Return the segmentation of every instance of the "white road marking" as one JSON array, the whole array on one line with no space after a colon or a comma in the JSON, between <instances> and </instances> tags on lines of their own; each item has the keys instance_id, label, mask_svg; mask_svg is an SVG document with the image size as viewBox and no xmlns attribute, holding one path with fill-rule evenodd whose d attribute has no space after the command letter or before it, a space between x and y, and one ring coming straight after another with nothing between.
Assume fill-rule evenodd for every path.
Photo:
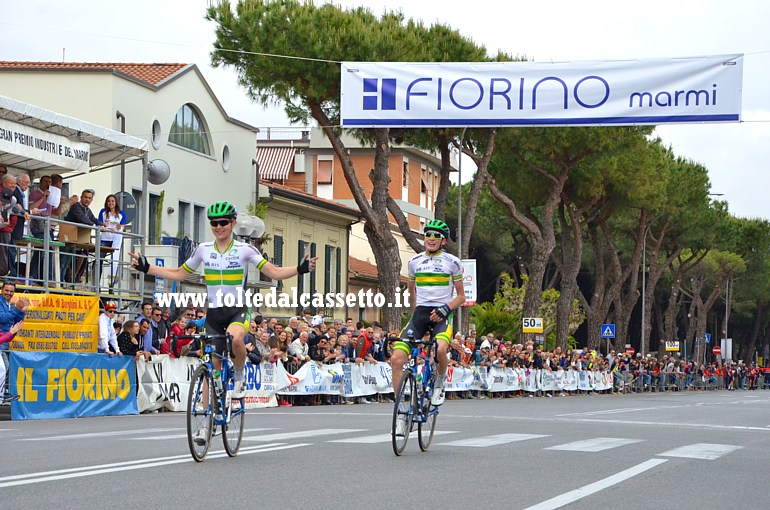
<instances>
[{"instance_id":1,"label":"white road marking","mask_svg":"<svg viewBox=\"0 0 770 510\"><path fill-rule=\"evenodd\" d=\"M657 455L668 457L689 458L707 460L715 460L727 454L742 448L741 446L720 444L698 443L673 449Z\"/></svg>"},{"instance_id":2,"label":"white road marking","mask_svg":"<svg viewBox=\"0 0 770 510\"><path fill-rule=\"evenodd\" d=\"M251 437L244 437L243 441L282 441L290 439L314 437L318 436L351 433L366 431L368 429L315 429L317 430L312 430L293 432L269 434Z\"/></svg>"},{"instance_id":3,"label":"white road marking","mask_svg":"<svg viewBox=\"0 0 770 510\"><path fill-rule=\"evenodd\" d=\"M386 434L382 434L369 436L332 440L326 442L334 443L344 443L367 444L383 443L391 441L391 432ZM434 436L456 433L456 431L434 431ZM416 429L410 433L409 437L412 438L417 437L418 432Z\"/></svg>"},{"instance_id":4,"label":"white road marking","mask_svg":"<svg viewBox=\"0 0 770 510\"><path fill-rule=\"evenodd\" d=\"M657 466L667 461L667 459L651 459L626 470L625 470L593 483L566 493L533 506L529 507L524 510L551 510L563 507L573 502L622 482Z\"/></svg>"},{"instance_id":5,"label":"white road marking","mask_svg":"<svg viewBox=\"0 0 770 510\"><path fill-rule=\"evenodd\" d=\"M53 471L17 475L0 478L0 488L27 485L37 483L106 474L107 473L142 469L189 462L195 462L188 454L156 459L147 459L110 464L90 466ZM239 456L265 452L309 446L311 444L297 444L293 445L279 444L270 444L239 449ZM208 454L206 460L227 457L226 451L217 451Z\"/></svg>"},{"instance_id":6,"label":"white road marking","mask_svg":"<svg viewBox=\"0 0 770 510\"><path fill-rule=\"evenodd\" d=\"M75 434L56 436L39 437L29 438L23 438L18 440L25 441L54 441L74 439L81 439L103 437L108 437L124 435L129 435L136 436L147 435L160 432L168 432L171 430L185 430L180 428L158 428L154 429L125 430L117 431L111 431L88 433Z\"/></svg>"},{"instance_id":7,"label":"white road marking","mask_svg":"<svg viewBox=\"0 0 770 510\"><path fill-rule=\"evenodd\" d=\"M578 416L591 416L600 415L617 414L627 412L632 412L661 409L680 408L685 406L678 405L676 406L661 406L641 408L622 408L605 410L574 413L568 413L556 415L557 417Z\"/></svg>"},{"instance_id":8,"label":"white road marking","mask_svg":"<svg viewBox=\"0 0 770 510\"><path fill-rule=\"evenodd\" d=\"M667 422L659 422L632 420L624 420L580 418L569 418L562 421L591 423L612 424L639 425L646 425L666 427L677 427L720 430L751 431L762 431L766 432L770 429L763 427L732 425L721 425L706 423Z\"/></svg>"},{"instance_id":9,"label":"white road marking","mask_svg":"<svg viewBox=\"0 0 770 510\"><path fill-rule=\"evenodd\" d=\"M599 437L597 438L573 442L545 448L547 450L572 451L581 452L598 452L626 445L641 442L644 440L636 439L614 438Z\"/></svg>"},{"instance_id":10,"label":"white road marking","mask_svg":"<svg viewBox=\"0 0 770 510\"><path fill-rule=\"evenodd\" d=\"M454 446L477 447L481 448L521 441L545 437L549 435L523 434L508 433L510 434L502 434L459 440L446 443L440 443L441 446Z\"/></svg>"},{"instance_id":11,"label":"white road marking","mask_svg":"<svg viewBox=\"0 0 770 510\"><path fill-rule=\"evenodd\" d=\"M148 441L149 440L167 440L174 439L187 438L187 433L169 435L142 437L134 437L124 438L127 440ZM264 431L271 430L276 430L276 428L253 428L251 429L244 429L243 433L246 434L247 433ZM220 430L219 428L216 430Z\"/></svg>"}]
</instances>

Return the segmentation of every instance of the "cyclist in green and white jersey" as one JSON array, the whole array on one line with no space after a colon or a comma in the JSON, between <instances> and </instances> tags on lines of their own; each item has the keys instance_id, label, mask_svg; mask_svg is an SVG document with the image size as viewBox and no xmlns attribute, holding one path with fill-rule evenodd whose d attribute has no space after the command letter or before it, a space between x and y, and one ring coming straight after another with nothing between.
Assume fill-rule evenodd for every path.
<instances>
[{"instance_id":1,"label":"cyclist in green and white jersey","mask_svg":"<svg viewBox=\"0 0 770 510\"><path fill-rule=\"evenodd\" d=\"M438 367L436 386L431 401L432 405L441 405L444 401L444 383L448 366L448 350L452 337L452 328L451 324L453 311L466 301L462 279L462 265L460 259L442 250L450 233L449 227L442 220L429 220L423 229L425 252L416 255L408 262L408 290L413 314L408 324L401 332L400 341L395 343L391 360L394 391L398 388L403 372L403 366L410 354L411 350L408 343L403 341L410 338L421 339L432 326L433 336L436 340L436 348Z\"/></svg>"},{"instance_id":2,"label":"cyclist in green and white jersey","mask_svg":"<svg viewBox=\"0 0 770 510\"><path fill-rule=\"evenodd\" d=\"M208 209L207 213L215 241L199 244L190 258L180 267L168 268L151 265L141 253L130 253L132 266L146 274L177 281L183 281L202 264L206 282L208 302L205 326L207 335L222 335L226 332L233 336L232 351L235 356L235 368L233 398L238 399L245 396L244 368L247 352L243 341L249 327L250 311L242 301L248 266L252 264L269 278L280 280L307 273L315 269L317 257L310 258L307 254L297 267L277 267L268 262L254 246L238 241L234 238L233 231L235 227L237 212L235 207L227 201L214 202ZM227 295L235 297L236 306L225 306L225 299ZM216 347L218 352L223 352L225 343L222 339ZM215 369L220 369L220 360L214 360Z\"/></svg>"}]
</instances>

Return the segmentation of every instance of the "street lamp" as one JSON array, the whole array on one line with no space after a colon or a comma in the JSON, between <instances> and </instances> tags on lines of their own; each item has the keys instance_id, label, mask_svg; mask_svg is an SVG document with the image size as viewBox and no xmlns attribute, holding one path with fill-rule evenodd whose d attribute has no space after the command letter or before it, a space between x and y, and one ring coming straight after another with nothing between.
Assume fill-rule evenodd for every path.
<instances>
[{"instance_id":1,"label":"street lamp","mask_svg":"<svg viewBox=\"0 0 770 510\"><path fill-rule=\"evenodd\" d=\"M457 230L458 258L462 262L462 191L462 161L464 137L467 127L464 127L460 136L458 170L458 210L457 214L458 226ZM461 333L462 323L462 304L457 310L457 331Z\"/></svg>"}]
</instances>

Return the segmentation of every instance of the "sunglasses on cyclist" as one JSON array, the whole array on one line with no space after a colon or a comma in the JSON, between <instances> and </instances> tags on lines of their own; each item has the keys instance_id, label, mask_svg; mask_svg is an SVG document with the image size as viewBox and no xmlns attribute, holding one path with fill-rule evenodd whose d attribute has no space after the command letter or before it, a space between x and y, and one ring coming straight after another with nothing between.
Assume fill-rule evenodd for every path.
<instances>
[{"instance_id":1,"label":"sunglasses on cyclist","mask_svg":"<svg viewBox=\"0 0 770 510\"><path fill-rule=\"evenodd\" d=\"M437 239L441 240L445 238L444 237L441 233L435 232L426 232L423 236L427 239Z\"/></svg>"},{"instance_id":2,"label":"sunglasses on cyclist","mask_svg":"<svg viewBox=\"0 0 770 510\"><path fill-rule=\"evenodd\" d=\"M228 219L223 219L221 220L210 220L210 225L213 227L223 227L229 225L232 221Z\"/></svg>"}]
</instances>

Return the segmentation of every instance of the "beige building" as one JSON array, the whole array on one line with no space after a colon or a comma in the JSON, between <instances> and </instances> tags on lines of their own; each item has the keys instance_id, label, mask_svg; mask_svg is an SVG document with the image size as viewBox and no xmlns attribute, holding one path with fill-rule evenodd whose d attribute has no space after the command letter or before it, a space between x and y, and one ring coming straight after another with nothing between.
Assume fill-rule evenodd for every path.
<instances>
[{"instance_id":1,"label":"beige building","mask_svg":"<svg viewBox=\"0 0 770 510\"><path fill-rule=\"evenodd\" d=\"M352 193L344 176L341 164L321 128L317 128L304 132L300 140L258 140L257 156L261 178L357 209ZM439 189L441 160L434 155L412 147L395 145L392 149L389 163L390 187L389 191L407 217L412 230L419 232L426 221L434 217L434 203ZM375 149L363 145L352 136L343 135L343 141L348 149L360 183L368 197L372 191L368 173L374 164ZM351 256L373 265L375 259L363 229L363 223L358 223L351 229ZM406 275L406 264L415 252L409 247L396 224L392 222L392 230L399 244L402 262L402 274Z\"/></svg>"},{"instance_id":2,"label":"beige building","mask_svg":"<svg viewBox=\"0 0 770 510\"><path fill-rule=\"evenodd\" d=\"M170 176L163 185L148 184L146 196L142 196L143 178L140 162L114 167L84 176L66 180L72 193L78 193L87 187L96 191L92 208L95 214L102 208L106 195L123 190L133 195L137 203L137 218L132 224L135 232L145 219L148 225L146 235L148 244L158 244L164 232L174 237L182 233L194 241L210 240L211 236L204 211L211 201L228 199L243 211L253 200L257 190L253 162L257 129L229 116L215 96L197 66L193 64L167 64L40 62L0 62L0 94L150 141L149 160L162 159L170 165Z\"/></svg>"},{"instance_id":3,"label":"beige building","mask_svg":"<svg viewBox=\"0 0 770 510\"><path fill-rule=\"evenodd\" d=\"M266 201L269 207L265 222L268 239L261 247L263 254L275 265L296 266L305 254L318 258L315 270L297 279L293 278L286 282L273 282L277 293L291 293L295 287L298 296L304 293L314 296L319 293L324 296L323 308L326 319L344 318L350 314L347 303L326 302L326 296L332 294L344 294L349 291L348 272L349 236L351 226L359 221L360 214L357 210L290 188L276 184L266 184L269 196L260 196L260 201ZM263 316L284 318L298 315L303 308L267 307L261 309ZM315 314L317 302L308 306ZM271 290L262 290L263 297Z\"/></svg>"}]
</instances>

